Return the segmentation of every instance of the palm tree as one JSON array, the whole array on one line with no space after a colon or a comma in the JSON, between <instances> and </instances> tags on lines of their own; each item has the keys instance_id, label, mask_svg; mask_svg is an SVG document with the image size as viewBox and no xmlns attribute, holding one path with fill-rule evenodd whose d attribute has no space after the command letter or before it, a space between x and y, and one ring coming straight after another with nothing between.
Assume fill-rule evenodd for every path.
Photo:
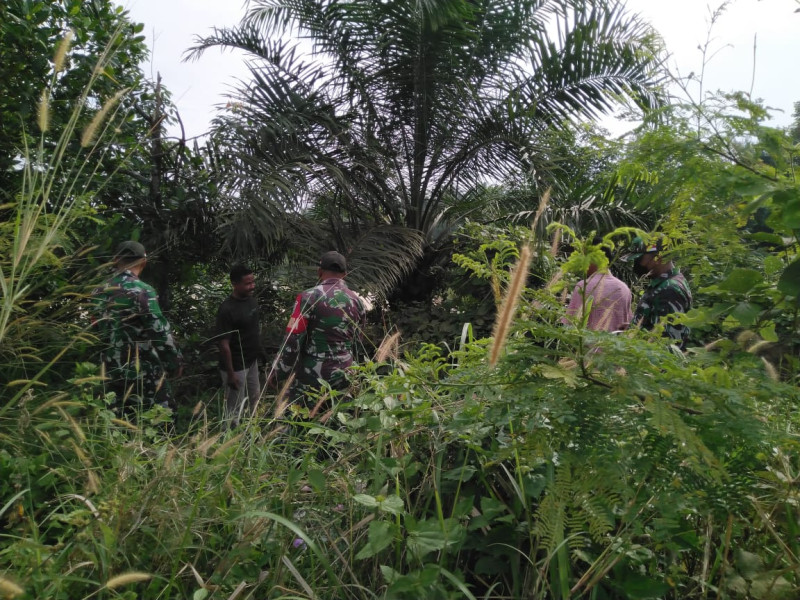
<instances>
[{"instance_id":1,"label":"palm tree","mask_svg":"<svg viewBox=\"0 0 800 600\"><path fill-rule=\"evenodd\" d=\"M248 214L237 219L237 235L274 248L306 248L313 254L322 246L337 245L366 276L366 266L384 275L384 287L395 284L403 271L416 266L423 252L432 250L464 213L476 210L474 190L485 184L551 168L541 134L608 111L620 102L631 102L645 111L659 105L659 42L652 30L615 0L252 0L241 24L200 40L189 56L196 58L211 46L243 50L249 55L253 80L232 99L231 110L215 120L213 136L231 166L226 186L235 209Z\"/></svg>"}]
</instances>

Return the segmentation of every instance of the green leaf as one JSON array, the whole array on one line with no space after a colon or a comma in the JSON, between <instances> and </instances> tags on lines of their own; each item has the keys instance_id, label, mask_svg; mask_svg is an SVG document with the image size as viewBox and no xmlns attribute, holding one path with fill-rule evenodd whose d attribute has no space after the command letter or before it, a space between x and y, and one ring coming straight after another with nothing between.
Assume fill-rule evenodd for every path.
<instances>
[{"instance_id":1,"label":"green leaf","mask_svg":"<svg viewBox=\"0 0 800 600\"><path fill-rule=\"evenodd\" d=\"M774 255L767 255L764 260L764 270L767 275L773 275L778 272L783 268L784 264L783 260L779 257Z\"/></svg>"},{"instance_id":2,"label":"green leaf","mask_svg":"<svg viewBox=\"0 0 800 600\"><path fill-rule=\"evenodd\" d=\"M800 228L800 189L795 188L791 189L786 189L775 193L772 200L781 207L781 221L783 225L790 229Z\"/></svg>"},{"instance_id":3,"label":"green leaf","mask_svg":"<svg viewBox=\"0 0 800 600\"><path fill-rule=\"evenodd\" d=\"M667 583L647 576L631 573L624 580L621 585L626 597L632 600L646 600L663 598L671 589Z\"/></svg>"},{"instance_id":4,"label":"green leaf","mask_svg":"<svg viewBox=\"0 0 800 600\"><path fill-rule=\"evenodd\" d=\"M446 472L442 475L442 479L446 480L463 481L469 481L476 471L475 467L468 465L457 467Z\"/></svg>"},{"instance_id":5,"label":"green leaf","mask_svg":"<svg viewBox=\"0 0 800 600\"><path fill-rule=\"evenodd\" d=\"M747 302L742 302L734 308L731 314L741 325L748 327L754 323L763 310L759 305Z\"/></svg>"},{"instance_id":6,"label":"green leaf","mask_svg":"<svg viewBox=\"0 0 800 600\"><path fill-rule=\"evenodd\" d=\"M759 283L763 281L763 275L754 269L738 268L732 271L725 280L718 284L718 288L724 290L739 293L745 293L749 291Z\"/></svg>"},{"instance_id":7,"label":"green leaf","mask_svg":"<svg viewBox=\"0 0 800 600\"><path fill-rule=\"evenodd\" d=\"M356 554L355 559L360 560L374 556L391 544L394 538L391 524L383 521L372 521L369 526L367 544Z\"/></svg>"},{"instance_id":8,"label":"green leaf","mask_svg":"<svg viewBox=\"0 0 800 600\"><path fill-rule=\"evenodd\" d=\"M315 491L319 492L325 489L326 483L326 479L324 474L321 470L315 469L310 469L307 474L308 481Z\"/></svg>"},{"instance_id":9,"label":"green leaf","mask_svg":"<svg viewBox=\"0 0 800 600\"><path fill-rule=\"evenodd\" d=\"M386 582L391 585L399 579L401 575L398 571L390 567L385 565L381 565L380 568L382 574Z\"/></svg>"},{"instance_id":10,"label":"green leaf","mask_svg":"<svg viewBox=\"0 0 800 600\"><path fill-rule=\"evenodd\" d=\"M352 498L358 503L371 508L376 508L383 512L396 515L403 514L404 510L404 502L399 496L393 495L386 497L381 496L375 497L365 494L357 494Z\"/></svg>"},{"instance_id":11,"label":"green leaf","mask_svg":"<svg viewBox=\"0 0 800 600\"><path fill-rule=\"evenodd\" d=\"M204 588L200 588L193 593L192 600L204 600L208 597L209 593L209 591L208 590Z\"/></svg>"},{"instance_id":12,"label":"green leaf","mask_svg":"<svg viewBox=\"0 0 800 600\"><path fill-rule=\"evenodd\" d=\"M358 494L353 497L354 501L370 508L378 508L378 501L375 497L365 494Z\"/></svg>"},{"instance_id":13,"label":"green leaf","mask_svg":"<svg viewBox=\"0 0 800 600\"><path fill-rule=\"evenodd\" d=\"M764 340L772 342L777 342L779 338L776 332L776 328L775 323L770 321L759 329L759 334Z\"/></svg>"},{"instance_id":14,"label":"green leaf","mask_svg":"<svg viewBox=\"0 0 800 600\"><path fill-rule=\"evenodd\" d=\"M379 501L379 510L395 515L400 515L404 513L404 503L402 498L396 495L391 495Z\"/></svg>"},{"instance_id":15,"label":"green leaf","mask_svg":"<svg viewBox=\"0 0 800 600\"><path fill-rule=\"evenodd\" d=\"M563 380L564 384L571 388L575 388L578 381L578 373L573 369L567 369L552 365L542 365L540 368L540 372L542 376L548 379L559 379Z\"/></svg>"},{"instance_id":16,"label":"green leaf","mask_svg":"<svg viewBox=\"0 0 800 600\"><path fill-rule=\"evenodd\" d=\"M759 232L746 236L751 239L758 242L765 242L777 246L783 246L784 244L783 238L778 234L763 232Z\"/></svg>"},{"instance_id":17,"label":"green leaf","mask_svg":"<svg viewBox=\"0 0 800 600\"><path fill-rule=\"evenodd\" d=\"M786 267L779 280L777 286L778 290L787 295L796 297L800 297L800 260L799 258Z\"/></svg>"},{"instance_id":18,"label":"green leaf","mask_svg":"<svg viewBox=\"0 0 800 600\"><path fill-rule=\"evenodd\" d=\"M442 522L435 519L407 523L408 537L408 548L417 558L421 558L430 552L437 551L462 542L466 534L464 527L456 519L446 519Z\"/></svg>"}]
</instances>

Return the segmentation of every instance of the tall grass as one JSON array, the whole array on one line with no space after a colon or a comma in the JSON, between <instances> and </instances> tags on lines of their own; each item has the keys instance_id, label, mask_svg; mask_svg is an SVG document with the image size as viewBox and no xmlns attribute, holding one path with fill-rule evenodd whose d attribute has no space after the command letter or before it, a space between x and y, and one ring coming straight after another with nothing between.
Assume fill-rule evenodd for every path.
<instances>
[{"instance_id":1,"label":"tall grass","mask_svg":"<svg viewBox=\"0 0 800 600\"><path fill-rule=\"evenodd\" d=\"M8 377L9 387L2 395L1 416L35 385L39 384L49 368L61 359L75 343L88 341L79 322L78 301L86 288L64 282L72 278L71 264L83 259L79 250L81 242L70 235L78 222L92 215L92 197L106 182L95 177L100 160L109 147L109 131L117 114L122 91L98 111L91 124L93 141L80 153L74 153L74 140L90 98L92 87L112 60L113 54L110 45L102 53L73 110L60 132L51 132L50 118L53 89L64 66L72 35L68 33L56 49L51 80L42 92L38 109L39 145L30 148L23 139L20 188L14 195L15 201L1 208L11 217L0 225L3 240L0 261L0 366Z\"/></svg>"}]
</instances>

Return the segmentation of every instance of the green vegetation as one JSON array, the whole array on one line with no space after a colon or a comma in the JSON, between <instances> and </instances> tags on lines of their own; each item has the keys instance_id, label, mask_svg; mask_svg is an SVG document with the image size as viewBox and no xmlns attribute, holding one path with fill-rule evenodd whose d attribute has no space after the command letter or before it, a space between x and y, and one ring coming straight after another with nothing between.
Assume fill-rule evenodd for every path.
<instances>
[{"instance_id":1,"label":"green vegetation","mask_svg":"<svg viewBox=\"0 0 800 600\"><path fill-rule=\"evenodd\" d=\"M169 94L143 82L134 59L142 50L136 27L108 3L10 2L0 9L0 67L14 73L13 39L37 39L21 56L43 81L5 77L0 147L9 149L0 217L0 598L27 598L511 599L791 599L800 595L798 404L800 400L800 222L797 128L766 128L764 107L739 93L699 106L662 106L629 140L605 141L600 131L563 121L563 106L521 138L549 169L540 181L512 160L489 172L509 176L500 184L480 178L476 154L459 165L466 183L398 205L385 214L369 199L406 181L382 168L396 160L386 139L353 138L369 131L365 119L381 117L380 135L417 131L389 118L367 75L382 65L369 41L384 21L411 36L410 14L387 2L362 15L358 3L253 10L245 24L321 19L323 8L343 11L315 32L321 41L344 43L342 25L360 14L366 24L339 66L377 110L332 113L327 136L299 140L326 160L307 165L294 153L287 173L268 162L263 178L243 179L238 202L229 176L245 160L217 137L205 149L163 145L143 105L169 117ZM257 268L268 344L275 344L294 293L308 283L292 265L325 244L342 250L351 239L389 275L364 268L356 280L361 291L380 294L350 393L328 397L323 419L264 394L257 416L233 432L221 429L217 375L205 341L210 316L225 293L224 270L229 261L246 256ZM110 410L86 304L115 241L136 236L175 260L156 263L152 276L171 300L169 314L189 361L187 378L177 382L180 401L175 432L164 434L169 415L158 406L130 424ZM617 336L562 324L565 292L601 254L589 241L598 233L618 250L643 229L662 231L695 293L695 308L682 318L693 329L689 349L679 353L655 333L631 330ZM489 52L489 40L468 34L493 3L425 2L426 35L448 30ZM270 201L304 188L304 208L276 205L248 203L247 189ZM629 22L590 3L579 23ZM345 170L333 138L365 150ZM91 67L69 47L67 28L80 43L97 49ZM397 280L425 281L411 298L392 292ZM426 83L452 93L455 81L434 69ZM517 29L514 44L544 43L541 32ZM573 96L589 115L606 107L606 100ZM260 86L277 100L306 100L281 87ZM309 251L281 243L292 237L318 239ZM337 92L361 106L352 89L318 87L308 92ZM433 44L442 58L475 49ZM337 189L361 165L366 176ZM432 215L441 209L448 226L438 229ZM249 133L243 112L237 135ZM631 279L618 259L611 267ZM517 109L501 101L492 110Z\"/></svg>"}]
</instances>

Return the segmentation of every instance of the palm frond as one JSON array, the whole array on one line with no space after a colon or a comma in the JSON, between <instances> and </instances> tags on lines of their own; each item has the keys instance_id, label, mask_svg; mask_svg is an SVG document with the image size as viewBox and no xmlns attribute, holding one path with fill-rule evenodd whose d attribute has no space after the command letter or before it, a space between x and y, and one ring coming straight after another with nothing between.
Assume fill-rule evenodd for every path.
<instances>
[{"instance_id":1,"label":"palm frond","mask_svg":"<svg viewBox=\"0 0 800 600\"><path fill-rule=\"evenodd\" d=\"M404 226L427 239L431 251L466 215L475 214L484 185L557 170L557 157L544 133L569 121L594 116L625 100L647 108L660 100L653 85L658 53L649 28L624 12L620 3L573 0L442 0L379 2L366 0L253 0L240 26L199 40L188 56L195 58L213 46L245 51L251 62L251 81L233 96L231 110L214 122L214 133L230 162L224 185L230 208L240 207L249 218L237 221L242 227L259 228L266 247L287 242L291 230L295 236L302 220L311 222L303 235L318 235L342 248L346 242L387 226ZM551 39L552 22L559 24L558 35ZM403 256L410 261L416 252L408 250ZM291 218L280 218L278 210L287 211ZM233 244L242 234L229 237Z\"/></svg>"}]
</instances>

